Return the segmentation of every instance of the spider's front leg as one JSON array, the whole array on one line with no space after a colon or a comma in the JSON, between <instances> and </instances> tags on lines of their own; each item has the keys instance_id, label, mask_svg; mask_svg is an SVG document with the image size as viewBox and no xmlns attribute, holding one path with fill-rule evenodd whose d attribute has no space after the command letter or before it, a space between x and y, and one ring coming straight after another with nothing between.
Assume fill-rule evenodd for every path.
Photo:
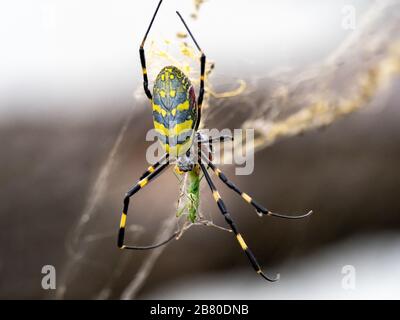
<instances>
[{"instance_id":1,"label":"spider's front leg","mask_svg":"<svg viewBox=\"0 0 400 320\"><path fill-rule=\"evenodd\" d=\"M149 100L152 100L152 95L148 87L148 78L146 65L146 61L144 47L147 37L152 26L155 18L160 7L162 2L162 0L160 0L154 13L150 23L148 27L139 49L140 58L142 70L143 80L143 85L145 93Z\"/></svg>"}]
</instances>

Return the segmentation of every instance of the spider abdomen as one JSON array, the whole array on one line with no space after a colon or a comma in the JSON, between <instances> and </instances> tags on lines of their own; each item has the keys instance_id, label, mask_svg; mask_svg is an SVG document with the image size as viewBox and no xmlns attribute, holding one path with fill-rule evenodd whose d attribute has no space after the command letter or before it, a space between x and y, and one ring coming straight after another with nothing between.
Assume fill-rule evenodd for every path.
<instances>
[{"instance_id":1,"label":"spider abdomen","mask_svg":"<svg viewBox=\"0 0 400 320\"><path fill-rule=\"evenodd\" d=\"M193 142L198 113L194 89L188 77L180 70L174 66L167 66L162 69L155 80L153 91L153 102L152 100L154 126L159 140L166 152L173 156L179 156L185 153L190 147Z\"/></svg>"}]
</instances>

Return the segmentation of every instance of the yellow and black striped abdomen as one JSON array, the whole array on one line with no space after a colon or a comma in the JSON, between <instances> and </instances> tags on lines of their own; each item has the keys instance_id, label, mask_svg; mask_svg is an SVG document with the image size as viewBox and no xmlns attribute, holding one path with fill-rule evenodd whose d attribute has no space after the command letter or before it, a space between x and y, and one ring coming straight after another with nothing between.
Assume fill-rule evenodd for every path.
<instances>
[{"instance_id":1,"label":"yellow and black striped abdomen","mask_svg":"<svg viewBox=\"0 0 400 320\"><path fill-rule=\"evenodd\" d=\"M194 129L197 119L197 107L195 98L194 89L189 80L180 69L173 66L167 66L162 69L158 75L154 84L153 93L153 120L155 129L159 140L166 152L173 156L179 156L186 152L190 147L193 141L194 133Z\"/></svg>"}]
</instances>

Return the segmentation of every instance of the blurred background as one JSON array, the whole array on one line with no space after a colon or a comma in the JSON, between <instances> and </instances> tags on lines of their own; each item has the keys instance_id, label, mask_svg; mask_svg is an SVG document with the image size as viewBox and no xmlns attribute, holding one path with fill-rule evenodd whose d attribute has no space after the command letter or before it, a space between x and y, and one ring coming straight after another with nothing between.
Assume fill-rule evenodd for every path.
<instances>
[{"instance_id":1,"label":"blurred background","mask_svg":"<svg viewBox=\"0 0 400 320\"><path fill-rule=\"evenodd\" d=\"M147 43L149 76L151 80L172 57L187 67L195 85L198 74L197 57L178 49L192 45L190 39L175 36L183 29L174 11L179 10L186 19L210 62L204 126L210 128L255 128L257 135L254 173L249 176L235 176L234 166L222 166L223 171L239 186L272 211L283 212L305 212L313 208L314 214L305 220L289 221L257 216L252 208L215 179L220 192L249 245L268 275L281 274L281 280L275 284L266 283L256 275L231 234L211 227L193 226L178 240L160 250L136 252L117 250L116 241L123 196L147 167L145 152L150 143L144 138L152 125L151 108L142 91L139 45L158 1L62 0L7 0L0 3L0 179L1 187L0 210L0 299L217 299L400 299L400 203L398 196L400 181L400 113L398 108L400 99L400 2L367 0L325 1L164 0ZM127 242L145 246L163 238L176 228L175 214L180 184L170 169L133 199L128 221ZM201 209L217 224L225 225L207 187L203 184ZM41 285L43 265L54 265L57 276L57 290L44 290Z\"/></svg>"}]
</instances>

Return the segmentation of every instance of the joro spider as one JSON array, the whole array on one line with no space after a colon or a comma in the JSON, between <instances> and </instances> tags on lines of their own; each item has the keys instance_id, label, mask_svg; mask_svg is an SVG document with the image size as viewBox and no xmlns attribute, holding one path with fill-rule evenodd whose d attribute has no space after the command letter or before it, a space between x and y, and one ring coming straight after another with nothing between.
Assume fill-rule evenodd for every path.
<instances>
[{"instance_id":1,"label":"joro spider","mask_svg":"<svg viewBox=\"0 0 400 320\"><path fill-rule=\"evenodd\" d=\"M199 131L203 99L205 91L204 87L205 75L206 57L180 13L176 12L201 55L200 60L200 87L197 102L195 97L194 88L187 76L175 66L166 66L157 74L152 94L148 87L148 80L144 47L146 39L162 2L160 0L143 39L139 50L142 69L144 90L146 95L152 104L154 125L158 139L166 153L157 162L148 168L139 179L139 180L126 194L124 198L117 245L121 249L144 250L156 248L165 244L174 239L178 233L177 231L164 241L150 246L132 246L124 244L125 229L130 198L154 179L168 166L173 158L176 160L175 172L179 174L187 174L190 181L189 195L198 200L199 196L200 173L202 172L211 191L216 204L249 260L255 271L265 279L272 282L279 280L279 274L273 278L266 276L249 247L248 247L226 207L207 170L211 169L224 184L238 194L248 203L254 207L260 216L265 215L289 219L297 219L309 216L312 211L302 215L290 216L271 212L259 204L247 194L243 192L232 182L213 164L211 154L212 146L214 142L233 138L224 136L213 138L206 136ZM193 201L188 217L192 223L196 220L199 206L198 201Z\"/></svg>"}]
</instances>

